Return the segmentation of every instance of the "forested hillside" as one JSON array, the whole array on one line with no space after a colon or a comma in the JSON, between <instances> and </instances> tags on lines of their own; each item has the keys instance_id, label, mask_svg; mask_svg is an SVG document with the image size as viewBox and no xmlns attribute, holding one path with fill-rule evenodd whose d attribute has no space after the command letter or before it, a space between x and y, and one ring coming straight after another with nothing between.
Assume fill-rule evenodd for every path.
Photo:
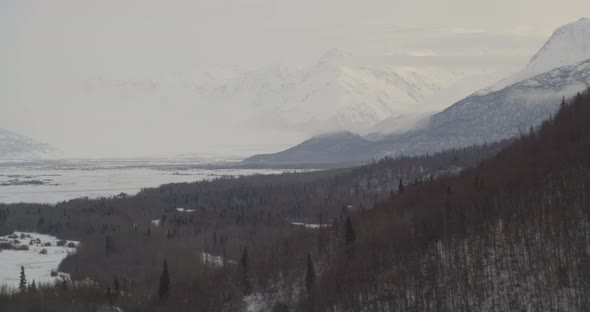
<instances>
[{"instance_id":1,"label":"forested hillside","mask_svg":"<svg viewBox=\"0 0 590 312\"><path fill-rule=\"evenodd\" d=\"M300 280L300 267L306 256L305 250L316 250L329 242L332 230L322 231L325 242L316 241L317 233L290 223L340 224L350 212L367 210L380 200L397 192L399 186L444 175L454 174L496 154L511 142L508 141L417 157L387 158L361 167L302 173L289 173L273 176L255 176L236 178L225 178L207 182L172 184L153 189L146 189L135 196L121 196L96 200L81 199L60 203L55 206L26 204L0 205L0 234L7 234L15 230L35 231L81 241L77 254L66 259L60 269L71 274L74 280L91 279L94 292L83 287L80 301L103 305L106 301L106 291L117 279L127 295L118 297L117 304L126 310L137 307L165 308L158 298L157 291L163 261L168 260L173 292L170 301L179 293L190 292L190 303L212 307L208 311L219 311L222 302L233 302L226 309L237 310L243 308L242 292L238 287L239 269L235 264L247 248L249 256L248 270L253 288L260 292L280 280L283 285L291 284L297 289L296 282ZM222 268L203 259L204 254L224 257L229 265ZM31 304L30 298L24 297L23 310ZM77 288L70 285L67 299ZM172 311L179 309L176 304L171 304Z\"/></svg>"},{"instance_id":2,"label":"forested hillside","mask_svg":"<svg viewBox=\"0 0 590 312\"><path fill-rule=\"evenodd\" d=\"M312 311L587 311L590 307L590 216L588 209L590 202L590 93L585 93L563 102L557 115L517 140L417 157L387 159L357 168L271 176L258 176L171 185L145 190L133 197L121 196L96 200L81 199L53 205L0 205L0 229L4 234L15 230L38 231L81 242L76 254L66 258L60 269L71 274L74 282L0 295L0 306L12 311L95 311L110 304L126 311Z\"/></svg>"},{"instance_id":3,"label":"forested hillside","mask_svg":"<svg viewBox=\"0 0 590 312\"><path fill-rule=\"evenodd\" d=\"M302 311L588 311L590 307L590 142L590 94L586 92L561 105L558 114L493 158L472 169L465 170L459 176L445 177L406 188L404 192L382 202L368 212L355 215L352 219L356 230L356 241L338 251L325 256L321 261L326 264L319 281Z\"/></svg>"}]
</instances>

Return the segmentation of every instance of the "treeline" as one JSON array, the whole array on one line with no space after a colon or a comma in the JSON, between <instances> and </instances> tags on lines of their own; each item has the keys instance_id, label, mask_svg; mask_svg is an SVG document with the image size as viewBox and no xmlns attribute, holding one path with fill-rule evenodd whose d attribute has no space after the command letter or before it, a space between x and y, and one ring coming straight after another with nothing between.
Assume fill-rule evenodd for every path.
<instances>
[{"instance_id":1,"label":"treeline","mask_svg":"<svg viewBox=\"0 0 590 312\"><path fill-rule=\"evenodd\" d=\"M403 192L379 203L376 208L352 217L357 239L353 245L327 254L321 260L326 266L313 293L298 307L300 311L590 311L590 123L590 92L585 92L562 104L557 114L491 159L456 176L443 177L408 187Z\"/></svg>"},{"instance_id":2,"label":"treeline","mask_svg":"<svg viewBox=\"0 0 590 312\"><path fill-rule=\"evenodd\" d=\"M587 91L564 103L555 117L513 142L504 142L425 156L385 159L362 167L305 173L221 179L209 182L173 184L143 191L137 195L95 200L80 199L54 205L0 205L0 231L22 230L37 231L81 242L78 252L64 261L60 267L78 281L88 279L85 287L75 282L41 290L52 304L38 311L94 311L107 304L129 311L241 311L258 305L260 311L584 311L590 310L590 123L590 95ZM15 295L0 294L0 306L11 311L31 311L41 296L27 288ZM293 220L330 226L311 228L289 224Z\"/></svg>"},{"instance_id":3,"label":"treeline","mask_svg":"<svg viewBox=\"0 0 590 312\"><path fill-rule=\"evenodd\" d=\"M352 213L367 210L381 199L395 195L401 182L406 185L458 172L496 154L510 142L501 142L416 157L389 158L355 168L264 176L219 179L207 182L172 184L144 190L135 196L120 195L112 198L72 200L54 205L22 204L0 205L0 231L4 234L17 230L45 233L81 242L77 252L62 263L60 270L69 273L75 281L88 280L95 286L82 289L107 303L113 300L112 292L115 279L126 295L115 298L114 303L126 311L193 311L195 306L201 307L201 311L240 311L245 307L244 295L281 293L277 300L265 298L270 302L282 301L285 306L293 307L299 299L305 284L302 279L308 259L317 264L318 275L323 264L319 260L325 253L338 247L340 235L333 234L344 225L346 217ZM158 297L163 264L166 259L171 289L165 301ZM13 311L27 311L27 299L17 300L3 298L2 305ZM293 221L333 225L333 229L309 230L304 227L290 225ZM76 306L69 295L63 295L64 302L59 311L67 310L67 306ZM208 256L225 258L222 265L202 260ZM18 298L34 297L39 293L21 292ZM245 250L249 256L246 266L241 260ZM63 292L48 291L58 300ZM68 291L78 290L73 283ZM79 297L84 303L89 294ZM177 211L179 207L190 211Z\"/></svg>"}]
</instances>

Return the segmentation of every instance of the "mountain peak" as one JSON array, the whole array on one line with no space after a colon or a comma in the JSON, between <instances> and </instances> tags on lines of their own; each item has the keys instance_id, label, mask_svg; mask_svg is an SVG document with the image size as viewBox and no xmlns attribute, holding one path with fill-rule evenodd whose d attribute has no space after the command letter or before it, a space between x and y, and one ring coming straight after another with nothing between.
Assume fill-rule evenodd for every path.
<instances>
[{"instance_id":1,"label":"mountain peak","mask_svg":"<svg viewBox=\"0 0 590 312\"><path fill-rule=\"evenodd\" d=\"M323 64L330 63L347 58L351 57L353 55L347 51L343 49L337 48L326 51L322 56L321 56L318 62L318 64Z\"/></svg>"},{"instance_id":2,"label":"mountain peak","mask_svg":"<svg viewBox=\"0 0 590 312\"><path fill-rule=\"evenodd\" d=\"M481 95L500 90L506 87L552 70L569 65L575 65L590 59L590 19L585 17L576 21L557 28L540 50L531 58L529 62L523 70L513 76L502 80L495 84L476 93L476 94Z\"/></svg>"},{"instance_id":3,"label":"mountain peak","mask_svg":"<svg viewBox=\"0 0 590 312\"><path fill-rule=\"evenodd\" d=\"M563 66L576 64L590 58L590 19L584 17L575 22L564 25L556 30L545 44L530 60L524 71L533 75L545 72Z\"/></svg>"}]
</instances>

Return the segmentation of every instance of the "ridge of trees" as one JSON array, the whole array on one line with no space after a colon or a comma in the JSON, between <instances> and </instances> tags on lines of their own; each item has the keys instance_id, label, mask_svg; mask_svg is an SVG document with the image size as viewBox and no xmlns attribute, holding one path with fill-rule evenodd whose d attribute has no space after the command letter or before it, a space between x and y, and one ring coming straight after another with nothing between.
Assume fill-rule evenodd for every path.
<instances>
[{"instance_id":1,"label":"ridge of trees","mask_svg":"<svg viewBox=\"0 0 590 312\"><path fill-rule=\"evenodd\" d=\"M263 295L277 310L318 311L392 311L563 310L588 311L590 218L587 208L590 204L590 124L590 97L587 91L564 103L554 117L516 140L422 156L386 159L356 168L306 173L221 179L208 182L172 184L145 190L136 196L94 200L80 199L52 206L19 204L0 206L0 231L7 232L13 229L37 231L82 241L78 252L65 260L60 269L71 274L76 282L90 277L99 287L71 284L54 295L44 286L37 287L36 296L53 296L57 306L66 302L88 302L87 311L94 311L99 304L115 303L126 311L193 311L197 305L202 311L242 311L245 297ZM0 306L27 307L21 298L35 294L23 291L10 300L0 293ZM291 220L330 225L313 229L289 224ZM121 279L127 290L114 292L113 276ZM164 301L160 291L163 284L168 286ZM178 212L178 207L193 209L194 213ZM207 257L220 257L206 262Z\"/></svg>"}]
</instances>

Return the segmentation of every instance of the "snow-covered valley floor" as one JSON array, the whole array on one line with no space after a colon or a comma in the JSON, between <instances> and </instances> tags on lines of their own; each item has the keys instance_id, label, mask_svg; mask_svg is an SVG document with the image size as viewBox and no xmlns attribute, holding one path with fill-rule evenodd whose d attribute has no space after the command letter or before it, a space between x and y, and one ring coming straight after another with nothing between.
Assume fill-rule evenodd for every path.
<instances>
[{"instance_id":1,"label":"snow-covered valley floor","mask_svg":"<svg viewBox=\"0 0 590 312\"><path fill-rule=\"evenodd\" d=\"M36 285L51 283L65 279L69 279L69 275L57 271L59 265L70 253L74 253L79 243L75 241L62 241L55 237L51 236L34 233L20 232L16 232L10 235L0 236L0 244L6 246L11 244L14 249L0 249L0 287L6 287L13 290L18 288L20 280L20 275L21 267L24 267L26 278L29 285L35 280Z\"/></svg>"},{"instance_id":2,"label":"snow-covered valley floor","mask_svg":"<svg viewBox=\"0 0 590 312\"><path fill-rule=\"evenodd\" d=\"M135 194L143 188L159 186L166 183L189 182L212 179L227 176L237 176L257 174L276 174L285 171L281 169L212 169L196 168L194 160L161 159L155 160L143 160L76 160L30 163L0 163L0 203L12 203L23 202L52 204L66 200L83 197L95 198L99 197L112 196L122 193L130 195Z\"/></svg>"}]
</instances>

